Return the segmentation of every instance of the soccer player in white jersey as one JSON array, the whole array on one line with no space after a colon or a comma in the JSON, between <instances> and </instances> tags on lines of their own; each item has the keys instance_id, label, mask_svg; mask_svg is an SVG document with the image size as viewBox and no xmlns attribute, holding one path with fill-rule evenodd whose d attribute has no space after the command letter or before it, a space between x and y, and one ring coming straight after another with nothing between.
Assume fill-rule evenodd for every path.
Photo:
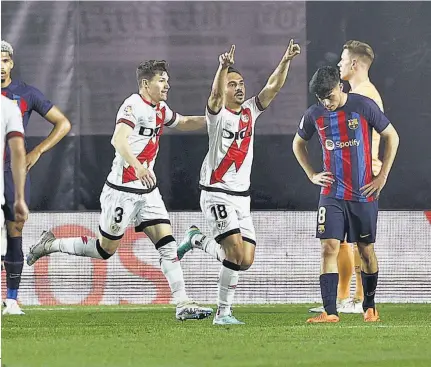
<instances>
[{"instance_id":1,"label":"soccer player in white jersey","mask_svg":"<svg viewBox=\"0 0 431 367\"><path fill-rule=\"evenodd\" d=\"M107 260L114 254L128 225L132 224L138 232L143 231L154 244L160 255L161 268L169 284L176 307L176 318L181 320L188 319L198 319L208 317L213 309L201 307L187 297L182 270L177 255L177 248L168 214L157 186L157 182L153 169L159 146L159 139L165 127L174 128L181 130L195 130L204 127L206 122L204 116L181 116L170 109L166 103L169 88L167 63L163 61L150 60L140 64L137 70L137 77L139 92L133 94L125 100L119 109L116 119L116 127L111 141L116 151L111 171L108 176L100 198L101 206L101 213L99 229L100 234L98 239L84 236L75 238L56 238L51 231L44 231L37 244L32 247L27 258L28 265L32 265L40 258L51 253L58 252Z\"/></svg>"},{"instance_id":2,"label":"soccer player in white jersey","mask_svg":"<svg viewBox=\"0 0 431 367\"><path fill-rule=\"evenodd\" d=\"M206 116L209 139L209 150L202 165L200 179L201 198L200 202L201 208L212 230L212 236L208 237L202 234L196 226L191 226L178 250L178 255L181 259L186 252L194 248L199 248L210 254L222 263L218 284L218 310L213 322L220 325L233 324L244 324L233 316L231 308L239 276L239 270L246 270L253 264L256 244L255 231L250 213L250 178L253 155L253 138L256 120L262 112L266 109L285 83L291 60L300 53L300 47L291 40L281 61L260 93L252 98L245 100L245 86L243 78L239 71L233 69L235 46L231 47L230 51L219 56L219 66L215 76L206 110Z\"/></svg>"},{"instance_id":3,"label":"soccer player in white jersey","mask_svg":"<svg viewBox=\"0 0 431 367\"><path fill-rule=\"evenodd\" d=\"M5 141L7 140L10 149L11 159L11 166L15 191L15 199L14 206L15 220L20 223L26 222L28 215L28 209L24 197L24 190L26 174L26 152L24 144L24 131L21 112L16 103L1 94L1 127L0 152L5 152ZM6 254L7 244L5 223L3 209L0 209L0 230L1 252L2 258ZM16 300L12 299L7 299L5 308L2 313L16 315L23 314ZM4 177L2 173L0 176L0 194L1 206L5 205L4 190ZM0 158L0 164L1 172L3 172L3 166L4 160Z\"/></svg>"}]
</instances>

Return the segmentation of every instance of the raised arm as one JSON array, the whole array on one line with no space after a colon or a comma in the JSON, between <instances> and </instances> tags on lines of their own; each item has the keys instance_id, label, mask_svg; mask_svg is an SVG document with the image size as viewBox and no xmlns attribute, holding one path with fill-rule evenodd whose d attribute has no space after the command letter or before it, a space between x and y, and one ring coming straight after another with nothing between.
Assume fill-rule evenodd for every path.
<instances>
[{"instance_id":1,"label":"raised arm","mask_svg":"<svg viewBox=\"0 0 431 367\"><path fill-rule=\"evenodd\" d=\"M208 100L208 107L212 113L216 114L220 111L224 104L224 94L225 92L227 75L229 66L234 65L234 59L235 45L232 45L230 51L219 56L219 66L215 75L212 87L211 93Z\"/></svg>"},{"instance_id":2,"label":"raised arm","mask_svg":"<svg viewBox=\"0 0 431 367\"><path fill-rule=\"evenodd\" d=\"M272 101L281 89L285 83L287 76L291 60L300 53L300 47L298 44L294 44L293 39L291 39L288 47L282 59L277 67L269 78L265 86L259 94L258 98L261 105L264 109L267 108Z\"/></svg>"}]
</instances>

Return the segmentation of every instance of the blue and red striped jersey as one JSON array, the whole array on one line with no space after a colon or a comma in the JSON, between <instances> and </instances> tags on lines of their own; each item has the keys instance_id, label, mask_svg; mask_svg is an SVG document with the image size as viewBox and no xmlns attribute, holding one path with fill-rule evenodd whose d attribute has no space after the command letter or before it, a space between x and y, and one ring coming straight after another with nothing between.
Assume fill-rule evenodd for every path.
<instances>
[{"instance_id":1,"label":"blue and red striped jersey","mask_svg":"<svg viewBox=\"0 0 431 367\"><path fill-rule=\"evenodd\" d=\"M11 84L4 88L1 88L1 94L16 102L21 111L23 118L23 123L24 131L26 131L32 111L35 111L43 117L46 115L53 106L53 103L49 100L36 88L18 80L12 80ZM4 170L10 170L10 159L9 150L6 148L5 157L5 161Z\"/></svg>"},{"instance_id":2,"label":"blue and red striped jersey","mask_svg":"<svg viewBox=\"0 0 431 367\"><path fill-rule=\"evenodd\" d=\"M339 199L362 202L373 201L373 197L366 198L359 189L372 181L372 132L373 128L380 134L390 123L388 119L373 100L361 95L349 93L345 105L334 111L329 111L319 104L311 106L305 113L298 128L298 135L305 140L309 140L317 132L322 147L324 171L333 173L335 181L331 186L322 188L321 194Z\"/></svg>"}]
</instances>

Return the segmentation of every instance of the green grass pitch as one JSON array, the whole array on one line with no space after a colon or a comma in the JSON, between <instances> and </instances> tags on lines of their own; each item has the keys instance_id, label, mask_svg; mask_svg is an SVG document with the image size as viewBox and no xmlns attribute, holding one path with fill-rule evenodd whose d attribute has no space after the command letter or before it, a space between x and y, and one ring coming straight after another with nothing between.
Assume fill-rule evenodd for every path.
<instances>
[{"instance_id":1,"label":"green grass pitch","mask_svg":"<svg viewBox=\"0 0 431 367\"><path fill-rule=\"evenodd\" d=\"M247 324L228 327L212 325L212 318L206 320L181 322L174 320L174 307L128 306L72 307L50 309L27 306L25 316L8 316L2 318L2 365L8 367L205 367L222 367L323 366L327 367L344 366L367 366L408 367L431 366L431 305L417 304L389 305L379 305L382 322L377 324L365 324L362 320L362 315L342 315L340 324L311 325L305 323L310 305L237 306L234 311L235 315Z\"/></svg>"}]
</instances>

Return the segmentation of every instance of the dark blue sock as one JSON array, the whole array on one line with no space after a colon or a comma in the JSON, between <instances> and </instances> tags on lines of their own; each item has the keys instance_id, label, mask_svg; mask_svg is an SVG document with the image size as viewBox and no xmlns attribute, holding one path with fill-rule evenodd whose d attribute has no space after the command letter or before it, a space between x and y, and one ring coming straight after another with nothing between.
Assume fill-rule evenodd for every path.
<instances>
[{"instance_id":1,"label":"dark blue sock","mask_svg":"<svg viewBox=\"0 0 431 367\"><path fill-rule=\"evenodd\" d=\"M363 307L365 313L368 308L375 308L375 293L378 281L378 272L371 274L366 274L365 272L361 271L361 275L363 288L364 292L364 296Z\"/></svg>"},{"instance_id":2,"label":"dark blue sock","mask_svg":"<svg viewBox=\"0 0 431 367\"><path fill-rule=\"evenodd\" d=\"M18 293L18 289L13 289L7 288L7 294L6 298L8 299L12 299L16 300L17 298Z\"/></svg>"},{"instance_id":3,"label":"dark blue sock","mask_svg":"<svg viewBox=\"0 0 431 367\"><path fill-rule=\"evenodd\" d=\"M339 273L327 273L320 276L320 284L321 292L324 308L328 315L338 315L336 307L337 294L337 290L339 279Z\"/></svg>"},{"instance_id":4,"label":"dark blue sock","mask_svg":"<svg viewBox=\"0 0 431 367\"><path fill-rule=\"evenodd\" d=\"M7 252L4 261L4 265L6 272L7 298L13 299L17 299L17 295L21 279L24 258L22 248L22 237L11 237L7 236Z\"/></svg>"}]
</instances>

